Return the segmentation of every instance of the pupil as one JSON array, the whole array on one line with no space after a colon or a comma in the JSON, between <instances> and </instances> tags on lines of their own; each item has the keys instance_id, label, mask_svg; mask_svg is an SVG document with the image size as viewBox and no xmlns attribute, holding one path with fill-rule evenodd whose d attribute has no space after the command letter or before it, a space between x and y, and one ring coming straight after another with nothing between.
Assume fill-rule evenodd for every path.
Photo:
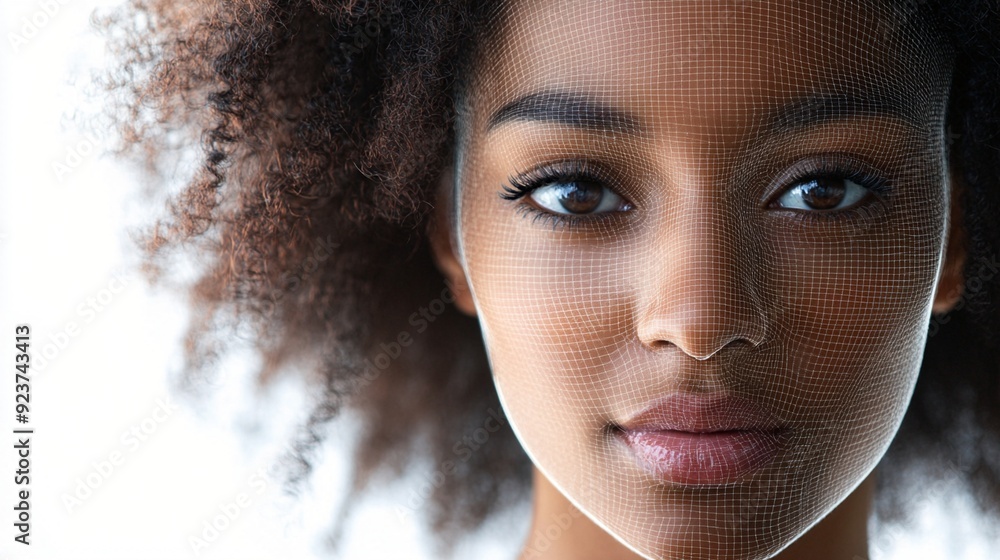
<instances>
[{"instance_id":1,"label":"pupil","mask_svg":"<svg viewBox=\"0 0 1000 560\"><path fill-rule=\"evenodd\" d=\"M836 207L844 198L845 192L844 180L837 178L820 178L809 181L802 190L803 199L807 205L815 209L828 209Z\"/></svg>"},{"instance_id":2,"label":"pupil","mask_svg":"<svg viewBox=\"0 0 1000 560\"><path fill-rule=\"evenodd\" d=\"M592 211L597 208L603 197L603 192L601 186L593 182L575 181L577 182L567 183L560 191L560 204L568 211L574 213L587 213Z\"/></svg>"}]
</instances>

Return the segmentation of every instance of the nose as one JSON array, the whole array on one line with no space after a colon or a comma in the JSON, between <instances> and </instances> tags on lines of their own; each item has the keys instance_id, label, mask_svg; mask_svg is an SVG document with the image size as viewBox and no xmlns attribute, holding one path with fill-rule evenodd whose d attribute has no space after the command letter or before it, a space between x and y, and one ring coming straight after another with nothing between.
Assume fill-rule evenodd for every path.
<instances>
[{"instance_id":1,"label":"nose","mask_svg":"<svg viewBox=\"0 0 1000 560\"><path fill-rule=\"evenodd\" d=\"M752 235L741 222L737 213L726 208L720 201L723 197L705 191L676 197L674 208L652 222L656 224L648 230L652 241L642 245L648 249L640 275L637 311L637 337L650 350L673 345L697 360L706 360L731 343L758 346L764 339L766 328L764 306L757 287L766 274L766 262L759 247L754 247Z\"/></svg>"}]
</instances>

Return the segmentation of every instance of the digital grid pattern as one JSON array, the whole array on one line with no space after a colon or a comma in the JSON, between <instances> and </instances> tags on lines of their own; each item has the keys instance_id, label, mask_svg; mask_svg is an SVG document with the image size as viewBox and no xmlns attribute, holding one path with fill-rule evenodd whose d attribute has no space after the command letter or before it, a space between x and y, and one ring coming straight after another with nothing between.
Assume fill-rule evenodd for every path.
<instances>
[{"instance_id":1,"label":"digital grid pattern","mask_svg":"<svg viewBox=\"0 0 1000 560\"><path fill-rule=\"evenodd\" d=\"M634 551L650 559L771 558L846 499L876 466L899 426L917 378L948 233L950 193L944 125L952 56L920 21L921 2L895 3L700 0L671 2L499 1L460 97L453 228L501 401L517 437L536 466L588 517Z\"/></svg>"}]
</instances>

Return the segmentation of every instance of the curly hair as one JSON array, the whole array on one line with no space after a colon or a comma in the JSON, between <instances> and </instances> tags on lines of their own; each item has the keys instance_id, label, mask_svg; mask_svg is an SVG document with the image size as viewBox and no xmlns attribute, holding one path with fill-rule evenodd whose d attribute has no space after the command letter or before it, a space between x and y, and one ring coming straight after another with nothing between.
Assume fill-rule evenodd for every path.
<instances>
[{"instance_id":1,"label":"curly hair","mask_svg":"<svg viewBox=\"0 0 1000 560\"><path fill-rule=\"evenodd\" d=\"M211 370L226 350L232 329L250 327L261 359L260 382L300 366L320 380L324 393L304 430L303 451L322 441L320 428L347 407L361 417L366 445L357 448L351 496L364 492L376 475L399 476L418 455L439 464L456 459L456 443L481 424L489 411L500 410L477 321L446 304L448 289L431 259L427 236L437 183L453 156L456 90L476 39L482 34L486 2L459 0L221 0L214 2L134 0L102 21L120 62L106 83L118 102L113 107L125 150L163 178L166 163L190 145L200 145L198 167L170 197L169 209L143 236L149 275L156 279L176 255L197 255L207 264L189 288L193 315L185 346L189 374ZM890 475L880 468L878 512L896 519L918 495L905 472L956 476L969 485L983 511L1000 512L1000 373L997 359L1000 279L988 273L1000 246L1000 11L996 0L909 1L934 22L958 54L947 115L951 158L964 180L961 203L967 248L965 293L953 313L933 317L923 366L909 410L885 460L897 466ZM447 543L527 496L531 465L507 424L433 490L428 518L431 529ZM310 462L303 452L301 476L308 474Z\"/></svg>"}]
</instances>

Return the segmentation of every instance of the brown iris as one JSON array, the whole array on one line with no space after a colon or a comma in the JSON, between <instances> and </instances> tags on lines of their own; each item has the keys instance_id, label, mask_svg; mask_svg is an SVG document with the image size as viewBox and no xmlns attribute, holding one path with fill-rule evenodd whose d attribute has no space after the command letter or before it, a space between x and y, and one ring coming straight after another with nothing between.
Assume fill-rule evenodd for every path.
<instances>
[{"instance_id":1,"label":"brown iris","mask_svg":"<svg viewBox=\"0 0 1000 560\"><path fill-rule=\"evenodd\" d=\"M599 207L604 195L603 188L600 184L588 181L573 181L561 185L558 189L558 199L561 205L568 211L574 213L588 213L592 212Z\"/></svg>"},{"instance_id":2,"label":"brown iris","mask_svg":"<svg viewBox=\"0 0 1000 560\"><path fill-rule=\"evenodd\" d=\"M843 178L827 177L822 178L815 178L802 185L800 189L803 201L812 208L820 210L835 208L845 197L846 189Z\"/></svg>"}]
</instances>

